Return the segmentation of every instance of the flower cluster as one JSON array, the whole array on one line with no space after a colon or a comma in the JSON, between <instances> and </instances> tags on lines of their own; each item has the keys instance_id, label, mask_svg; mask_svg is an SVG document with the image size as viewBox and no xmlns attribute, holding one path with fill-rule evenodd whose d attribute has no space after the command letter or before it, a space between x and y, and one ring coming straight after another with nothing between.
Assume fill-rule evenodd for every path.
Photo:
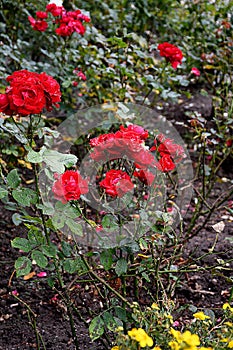
<instances>
[{"instance_id":1,"label":"flower cluster","mask_svg":"<svg viewBox=\"0 0 233 350\"><path fill-rule=\"evenodd\" d=\"M53 185L52 190L54 194L56 199L60 200L62 203L66 203L68 201L74 200L78 200L82 194L86 194L88 191L88 184L86 180L84 180L78 171L68 170L61 175L55 174L55 178L56 180L54 184Z\"/></svg>"},{"instance_id":2,"label":"flower cluster","mask_svg":"<svg viewBox=\"0 0 233 350\"><path fill-rule=\"evenodd\" d=\"M196 347L200 345L200 340L198 335L197 334L193 334L189 331L186 331L183 333L172 328L171 329L171 333L175 340L170 341L169 344L170 348L173 350L212 350L212 348L209 348L203 347L198 348Z\"/></svg>"},{"instance_id":3,"label":"flower cluster","mask_svg":"<svg viewBox=\"0 0 233 350\"><path fill-rule=\"evenodd\" d=\"M58 107L58 103L61 99L60 87L57 81L50 76L45 73L40 73L42 74L26 71L28 70L21 70L15 72L11 75L5 79L10 83L10 86L6 88L5 94L0 94L0 112L1 112L7 115L12 115L16 114L24 116L32 114L40 114L45 107L49 111L51 111L53 106Z\"/></svg>"},{"instance_id":4,"label":"flower cluster","mask_svg":"<svg viewBox=\"0 0 233 350\"><path fill-rule=\"evenodd\" d=\"M131 339L135 340L139 343L141 348L145 348L147 346L151 347L152 345L153 347L153 339L141 328L133 328L132 330L128 331L128 334Z\"/></svg>"},{"instance_id":5,"label":"flower cluster","mask_svg":"<svg viewBox=\"0 0 233 350\"><path fill-rule=\"evenodd\" d=\"M36 19L28 15L28 19L33 29L39 31L45 31L48 27L48 23L44 20L48 18L48 12L55 18L53 21L57 26L55 30L56 34L63 37L70 36L75 32L81 35L85 34L86 27L82 24L85 22L90 22L90 18L82 13L80 10L70 11L67 12L63 6L58 6L52 2L46 6L46 12L40 11L36 11Z\"/></svg>"},{"instance_id":6,"label":"flower cluster","mask_svg":"<svg viewBox=\"0 0 233 350\"><path fill-rule=\"evenodd\" d=\"M181 50L179 48L174 45L167 42L165 42L158 45L158 49L160 52L160 56L165 57L168 62L170 62L173 68L176 69L178 65L180 65L182 62L183 54Z\"/></svg>"}]
</instances>

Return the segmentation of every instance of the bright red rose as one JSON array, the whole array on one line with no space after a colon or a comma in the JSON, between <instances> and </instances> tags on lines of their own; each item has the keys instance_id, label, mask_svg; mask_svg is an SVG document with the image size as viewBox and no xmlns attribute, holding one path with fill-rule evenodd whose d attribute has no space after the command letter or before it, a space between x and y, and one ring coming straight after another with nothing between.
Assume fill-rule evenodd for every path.
<instances>
[{"instance_id":1,"label":"bright red rose","mask_svg":"<svg viewBox=\"0 0 233 350\"><path fill-rule=\"evenodd\" d=\"M113 133L109 133L111 134L103 134L97 137L90 139L90 145L93 147L98 146L102 144L108 142L106 141L113 140L115 138L115 134Z\"/></svg>"},{"instance_id":2,"label":"bright red rose","mask_svg":"<svg viewBox=\"0 0 233 350\"><path fill-rule=\"evenodd\" d=\"M115 133L116 137L119 138L129 139L137 141L142 141L148 138L149 135L147 130L140 126L132 124L129 125L129 126L125 128L122 124L120 127L120 130Z\"/></svg>"},{"instance_id":3,"label":"bright red rose","mask_svg":"<svg viewBox=\"0 0 233 350\"><path fill-rule=\"evenodd\" d=\"M50 76L45 73L41 73L39 76L39 78L43 87L45 95L46 101L46 107L48 111L51 111L52 109L52 105L56 106L54 107L59 107L58 102L60 102L61 98L60 86L56 80Z\"/></svg>"},{"instance_id":4,"label":"bright red rose","mask_svg":"<svg viewBox=\"0 0 233 350\"><path fill-rule=\"evenodd\" d=\"M157 149L161 156L166 155L170 155L176 163L180 161L184 158L184 151L183 147L177 144L174 144L172 139L166 138L163 143L161 143Z\"/></svg>"},{"instance_id":5,"label":"bright red rose","mask_svg":"<svg viewBox=\"0 0 233 350\"><path fill-rule=\"evenodd\" d=\"M74 200L78 200L82 194L86 194L88 191L88 185L87 181L82 178L78 171L68 170L66 172L61 175L56 175L56 180L52 188L52 190L55 196L55 198L65 203L68 201Z\"/></svg>"},{"instance_id":6,"label":"bright red rose","mask_svg":"<svg viewBox=\"0 0 233 350\"><path fill-rule=\"evenodd\" d=\"M156 162L156 166L160 171L164 172L168 172L173 170L174 168L175 170L175 163L174 163L169 155L164 155L164 157L163 155L157 164Z\"/></svg>"},{"instance_id":7,"label":"bright red rose","mask_svg":"<svg viewBox=\"0 0 233 350\"><path fill-rule=\"evenodd\" d=\"M165 42L158 45L158 49L160 52L160 56L165 57L168 62L170 62L173 68L176 69L178 65L180 65L182 62L183 55L181 50L177 47L176 46L166 42Z\"/></svg>"},{"instance_id":8,"label":"bright red rose","mask_svg":"<svg viewBox=\"0 0 233 350\"><path fill-rule=\"evenodd\" d=\"M15 72L6 79L11 85L6 89L6 95L4 99L2 97L2 107L5 113L9 115L16 114L25 115L36 114L40 114L45 107L50 111L53 105L57 106L57 102L59 102L61 96L60 87L56 80L44 73L39 74L25 70L21 70ZM8 100L8 106L6 107L7 98Z\"/></svg>"},{"instance_id":9,"label":"bright red rose","mask_svg":"<svg viewBox=\"0 0 233 350\"><path fill-rule=\"evenodd\" d=\"M36 17L39 19L46 19L48 16L46 12L41 11L37 11L36 13Z\"/></svg>"},{"instance_id":10,"label":"bright red rose","mask_svg":"<svg viewBox=\"0 0 233 350\"><path fill-rule=\"evenodd\" d=\"M9 104L10 102L8 98L7 94L0 94L0 112L5 113L3 114L11 115L12 113L10 109L10 105Z\"/></svg>"},{"instance_id":11,"label":"bright red rose","mask_svg":"<svg viewBox=\"0 0 233 350\"><path fill-rule=\"evenodd\" d=\"M48 4L46 7L46 11L51 13L54 17L60 16L67 11L65 9L63 6L57 6L56 4L52 3L53 4Z\"/></svg>"},{"instance_id":12,"label":"bright red rose","mask_svg":"<svg viewBox=\"0 0 233 350\"><path fill-rule=\"evenodd\" d=\"M124 196L124 194L130 191L134 188L134 186L129 175L125 172L121 170L111 170L106 173L106 176L104 180L103 180L99 183L100 187L104 188L106 194L110 195L112 197L120 197L120 198Z\"/></svg>"},{"instance_id":13,"label":"bright red rose","mask_svg":"<svg viewBox=\"0 0 233 350\"><path fill-rule=\"evenodd\" d=\"M44 31L48 28L48 23L46 21L42 20L35 20L33 17L29 16L28 15L28 19L33 29L39 31L43 32Z\"/></svg>"},{"instance_id":14,"label":"bright red rose","mask_svg":"<svg viewBox=\"0 0 233 350\"><path fill-rule=\"evenodd\" d=\"M151 186L155 179L155 175L149 171L143 170L139 170L141 171L136 171L132 174L136 177L139 178L140 181L144 184L148 186L148 185Z\"/></svg>"}]
</instances>

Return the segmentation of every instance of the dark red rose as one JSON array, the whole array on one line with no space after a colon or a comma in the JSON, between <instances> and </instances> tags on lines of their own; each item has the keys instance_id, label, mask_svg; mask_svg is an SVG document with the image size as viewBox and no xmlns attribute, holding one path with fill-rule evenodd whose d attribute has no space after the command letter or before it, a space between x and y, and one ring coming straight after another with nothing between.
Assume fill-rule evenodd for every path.
<instances>
[{"instance_id":1,"label":"dark red rose","mask_svg":"<svg viewBox=\"0 0 233 350\"><path fill-rule=\"evenodd\" d=\"M164 172L168 172L173 170L174 168L175 170L175 164L169 155L164 155L164 157L163 155L157 164L156 162L156 166L160 171Z\"/></svg>"},{"instance_id":2,"label":"dark red rose","mask_svg":"<svg viewBox=\"0 0 233 350\"><path fill-rule=\"evenodd\" d=\"M183 55L181 50L177 47L176 46L166 42L165 42L158 45L158 49L160 52L160 56L165 57L168 62L170 62L173 68L176 69L178 65L180 65L182 62Z\"/></svg>"},{"instance_id":3,"label":"dark red rose","mask_svg":"<svg viewBox=\"0 0 233 350\"><path fill-rule=\"evenodd\" d=\"M133 175L138 178L139 178L139 179L143 184L151 186L155 179L155 176L152 172L144 170L140 170L138 171L134 171Z\"/></svg>"},{"instance_id":4,"label":"dark red rose","mask_svg":"<svg viewBox=\"0 0 233 350\"><path fill-rule=\"evenodd\" d=\"M43 32L44 31L48 28L48 23L46 21L42 20L35 20L33 17L29 16L28 15L28 19L33 29L39 31Z\"/></svg>"},{"instance_id":5,"label":"dark red rose","mask_svg":"<svg viewBox=\"0 0 233 350\"><path fill-rule=\"evenodd\" d=\"M87 181L82 178L78 171L68 170L66 172L61 175L56 175L57 180L55 182L52 188L52 190L55 196L55 198L65 203L68 201L74 200L78 200L82 194L84 194L88 192L88 185Z\"/></svg>"},{"instance_id":6,"label":"dark red rose","mask_svg":"<svg viewBox=\"0 0 233 350\"><path fill-rule=\"evenodd\" d=\"M185 155L183 147L177 144L173 143L173 140L168 138L166 139L165 139L163 143L161 143L157 149L161 156L166 155L166 154L171 156L172 158L176 163L180 161L184 158Z\"/></svg>"},{"instance_id":7,"label":"dark red rose","mask_svg":"<svg viewBox=\"0 0 233 350\"><path fill-rule=\"evenodd\" d=\"M124 196L124 194L130 191L134 188L134 186L129 175L125 172L121 170L111 170L106 173L106 176L104 180L103 180L99 183L100 187L104 188L106 194L107 194L113 197L120 197L120 198Z\"/></svg>"}]
</instances>

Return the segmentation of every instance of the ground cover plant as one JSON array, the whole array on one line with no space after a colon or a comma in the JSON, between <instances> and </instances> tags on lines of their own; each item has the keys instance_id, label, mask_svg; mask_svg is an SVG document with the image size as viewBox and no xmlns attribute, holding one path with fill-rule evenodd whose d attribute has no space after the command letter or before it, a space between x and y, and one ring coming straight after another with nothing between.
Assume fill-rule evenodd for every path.
<instances>
[{"instance_id":1,"label":"ground cover plant","mask_svg":"<svg viewBox=\"0 0 233 350\"><path fill-rule=\"evenodd\" d=\"M0 7L1 26L0 31L1 88L0 99L0 142L1 258L0 348L9 349L160 349L233 349L232 222L233 218L232 135L233 104L232 93L232 3L219 1L140 1L133 3L127 1L85 2L67 1L62 4L3 0Z\"/></svg>"}]
</instances>

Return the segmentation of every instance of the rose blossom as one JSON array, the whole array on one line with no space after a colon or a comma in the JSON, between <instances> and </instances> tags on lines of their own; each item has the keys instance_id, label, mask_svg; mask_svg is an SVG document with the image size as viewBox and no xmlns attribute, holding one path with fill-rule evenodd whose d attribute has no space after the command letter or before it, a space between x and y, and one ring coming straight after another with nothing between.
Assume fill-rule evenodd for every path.
<instances>
[{"instance_id":1,"label":"rose blossom","mask_svg":"<svg viewBox=\"0 0 233 350\"><path fill-rule=\"evenodd\" d=\"M65 203L68 201L74 200L78 200L82 194L86 194L88 191L88 184L86 180L84 180L78 171L68 170L61 175L55 174L56 179L55 183L53 185L52 190L55 195L55 198L59 200L63 203Z\"/></svg>"},{"instance_id":2,"label":"rose blossom","mask_svg":"<svg viewBox=\"0 0 233 350\"><path fill-rule=\"evenodd\" d=\"M143 184L148 185L152 185L152 183L153 183L155 179L155 175L152 172L144 170L140 169L142 170L136 171L134 171L133 175L138 178L139 178L139 179Z\"/></svg>"},{"instance_id":3,"label":"rose blossom","mask_svg":"<svg viewBox=\"0 0 233 350\"><path fill-rule=\"evenodd\" d=\"M134 188L134 186L129 175L125 172L121 170L114 170L112 169L106 173L105 179L100 182L99 185L100 187L104 188L106 194L107 194L113 197L120 197L120 198L124 196L124 194L130 191Z\"/></svg>"},{"instance_id":4,"label":"rose blossom","mask_svg":"<svg viewBox=\"0 0 233 350\"><path fill-rule=\"evenodd\" d=\"M158 163L156 163L156 167L161 171L166 172L168 172L174 169L175 169L175 165L170 156L165 154L166 155L162 156Z\"/></svg>"},{"instance_id":5,"label":"rose blossom","mask_svg":"<svg viewBox=\"0 0 233 350\"><path fill-rule=\"evenodd\" d=\"M165 57L168 62L170 62L173 68L176 69L178 65L180 65L182 62L183 55L181 50L177 47L167 42L165 42L158 45L158 49L160 52L160 56Z\"/></svg>"},{"instance_id":6,"label":"rose blossom","mask_svg":"<svg viewBox=\"0 0 233 350\"><path fill-rule=\"evenodd\" d=\"M48 28L48 23L46 21L42 20L35 20L33 17L29 16L28 15L28 19L33 29L39 31L43 32L44 31Z\"/></svg>"},{"instance_id":7,"label":"rose blossom","mask_svg":"<svg viewBox=\"0 0 233 350\"><path fill-rule=\"evenodd\" d=\"M36 13L36 17L39 19L46 19L48 16L46 12L42 11L37 11Z\"/></svg>"},{"instance_id":8,"label":"rose blossom","mask_svg":"<svg viewBox=\"0 0 233 350\"><path fill-rule=\"evenodd\" d=\"M201 73L200 72L198 68L194 67L191 69L191 73L192 73L196 76L200 76Z\"/></svg>"},{"instance_id":9,"label":"rose blossom","mask_svg":"<svg viewBox=\"0 0 233 350\"><path fill-rule=\"evenodd\" d=\"M0 95L0 111L8 115L18 114L22 115L39 114L42 112L43 108L45 108L50 111L53 105L57 107L61 97L60 87L56 80L50 76L45 73L40 73L42 74L26 71L28 70L21 70L15 72L11 75L5 79L10 83L10 86L6 88L6 93Z\"/></svg>"}]
</instances>

